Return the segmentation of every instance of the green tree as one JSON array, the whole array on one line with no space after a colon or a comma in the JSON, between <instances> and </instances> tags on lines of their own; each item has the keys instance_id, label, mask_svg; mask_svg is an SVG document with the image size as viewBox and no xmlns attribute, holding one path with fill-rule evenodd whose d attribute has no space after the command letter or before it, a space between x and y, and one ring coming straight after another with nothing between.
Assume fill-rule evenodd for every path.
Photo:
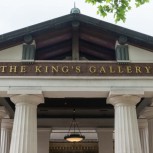
<instances>
[{"instance_id":1,"label":"green tree","mask_svg":"<svg viewBox=\"0 0 153 153\"><path fill-rule=\"evenodd\" d=\"M115 22L121 21L125 22L126 18L126 13L130 10L131 10L133 4L137 7L138 7L150 1L148 0L84 0L88 3L90 3L94 5L98 5L98 9L97 13L104 17L108 15L107 14L111 13L115 15L114 16Z\"/></svg>"}]
</instances>

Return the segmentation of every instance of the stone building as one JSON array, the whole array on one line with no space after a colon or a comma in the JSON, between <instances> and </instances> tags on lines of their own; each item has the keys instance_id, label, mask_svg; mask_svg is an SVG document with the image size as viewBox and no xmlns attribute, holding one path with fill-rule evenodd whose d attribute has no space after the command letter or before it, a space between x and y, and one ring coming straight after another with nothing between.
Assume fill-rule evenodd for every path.
<instances>
[{"instance_id":1,"label":"stone building","mask_svg":"<svg viewBox=\"0 0 153 153\"><path fill-rule=\"evenodd\" d=\"M6 153L81 153L153 153L153 99L153 37L127 29L80 14L80 10L73 8L70 14L48 21L5 34L0 36L0 110L1 132L1 138L0 153ZM63 138L69 131L71 121L74 121L74 108L75 110L75 120L79 128L76 132L81 132L85 137L84 141L73 143L69 143Z\"/></svg>"}]
</instances>

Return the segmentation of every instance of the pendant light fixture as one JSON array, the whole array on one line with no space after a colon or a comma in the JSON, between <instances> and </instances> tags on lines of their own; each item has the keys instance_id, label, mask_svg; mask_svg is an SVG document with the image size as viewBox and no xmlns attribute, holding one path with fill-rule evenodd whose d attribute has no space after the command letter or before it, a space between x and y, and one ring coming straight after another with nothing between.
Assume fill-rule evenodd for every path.
<instances>
[{"instance_id":1,"label":"pendant light fixture","mask_svg":"<svg viewBox=\"0 0 153 153\"><path fill-rule=\"evenodd\" d=\"M66 140L70 142L79 142L85 139L85 136L82 135L80 131L79 127L75 119L75 108L73 111L73 118L71 123L70 126L68 133L64 138Z\"/></svg>"}]
</instances>

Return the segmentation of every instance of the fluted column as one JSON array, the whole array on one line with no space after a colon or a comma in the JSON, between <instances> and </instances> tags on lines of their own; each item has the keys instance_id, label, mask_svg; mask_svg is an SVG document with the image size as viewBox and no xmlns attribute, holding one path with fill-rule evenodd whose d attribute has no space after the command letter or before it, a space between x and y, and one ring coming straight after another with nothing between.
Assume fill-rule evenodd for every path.
<instances>
[{"instance_id":1,"label":"fluted column","mask_svg":"<svg viewBox=\"0 0 153 153\"><path fill-rule=\"evenodd\" d=\"M11 136L12 128L13 124L13 120L9 119L4 119L2 120L1 129L1 140L0 153L9 153L10 146Z\"/></svg>"},{"instance_id":2,"label":"fluted column","mask_svg":"<svg viewBox=\"0 0 153 153\"><path fill-rule=\"evenodd\" d=\"M15 113L13 128L12 135L10 150L10 153L37 153L37 105L41 103L43 103L44 99L42 95L15 95L10 98L13 103L15 103L16 108Z\"/></svg>"},{"instance_id":3,"label":"fluted column","mask_svg":"<svg viewBox=\"0 0 153 153\"><path fill-rule=\"evenodd\" d=\"M148 123L146 119L139 119L138 123L139 127L140 139L142 149L142 153L149 153L149 149L148 136Z\"/></svg>"},{"instance_id":4,"label":"fluted column","mask_svg":"<svg viewBox=\"0 0 153 153\"><path fill-rule=\"evenodd\" d=\"M149 144L149 153L153 153L153 107L146 107L141 113L141 117L143 117L147 119L148 121L148 130Z\"/></svg>"},{"instance_id":5,"label":"fluted column","mask_svg":"<svg viewBox=\"0 0 153 153\"><path fill-rule=\"evenodd\" d=\"M1 124L2 118L6 115L6 111L4 106L1 106L0 109L0 146L1 144Z\"/></svg>"},{"instance_id":6,"label":"fluted column","mask_svg":"<svg viewBox=\"0 0 153 153\"><path fill-rule=\"evenodd\" d=\"M148 125L149 139L149 153L153 153L153 118L149 119L148 120Z\"/></svg>"},{"instance_id":7,"label":"fluted column","mask_svg":"<svg viewBox=\"0 0 153 153\"><path fill-rule=\"evenodd\" d=\"M113 104L115 109L115 153L142 153L141 148L139 132L138 127L136 111L136 105L140 100L141 99L139 96L129 95L117 95L119 96L109 97L108 99L108 103Z\"/></svg>"}]
</instances>

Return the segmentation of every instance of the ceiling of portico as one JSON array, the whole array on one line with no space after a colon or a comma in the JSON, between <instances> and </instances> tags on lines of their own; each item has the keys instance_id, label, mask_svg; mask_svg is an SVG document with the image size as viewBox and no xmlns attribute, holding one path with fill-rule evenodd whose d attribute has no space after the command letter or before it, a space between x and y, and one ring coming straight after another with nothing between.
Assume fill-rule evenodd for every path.
<instances>
[{"instance_id":1,"label":"ceiling of portico","mask_svg":"<svg viewBox=\"0 0 153 153\"><path fill-rule=\"evenodd\" d=\"M85 98L81 97L83 98L45 98L45 103L38 106L37 112L38 118L41 122L40 121L40 126L44 125L47 126L60 127L68 125L72 119L73 115L73 111L75 108L75 115L77 120L78 120L81 127L96 127L101 125L106 127L109 126L109 127L113 124L112 120L114 117L114 109L112 105L108 104L106 104L106 98ZM13 118L15 110L15 105L11 102L9 98L1 98L0 105L1 105L5 106L8 111L11 118ZM143 109L151 104L151 100L150 98L146 98L141 100L141 102L137 104L137 113L139 117L139 115Z\"/></svg>"},{"instance_id":2,"label":"ceiling of portico","mask_svg":"<svg viewBox=\"0 0 153 153\"><path fill-rule=\"evenodd\" d=\"M112 105L108 104L106 104L106 99L104 98L46 98L45 100L45 104L40 104L38 107L38 117L43 118L72 118L73 114L73 109L77 110L76 111L75 116L76 114L76 118L113 118L114 114L114 110Z\"/></svg>"}]
</instances>

